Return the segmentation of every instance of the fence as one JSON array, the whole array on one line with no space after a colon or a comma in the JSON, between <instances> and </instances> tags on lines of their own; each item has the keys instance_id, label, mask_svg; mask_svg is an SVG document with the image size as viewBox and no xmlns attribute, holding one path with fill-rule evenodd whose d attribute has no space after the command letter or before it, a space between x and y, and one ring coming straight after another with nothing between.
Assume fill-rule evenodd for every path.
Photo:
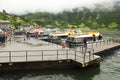
<instances>
[{"instance_id":1,"label":"fence","mask_svg":"<svg viewBox=\"0 0 120 80\"><path fill-rule=\"evenodd\" d=\"M46 61L57 60L61 60L66 59L64 60L70 59L80 62L85 63L86 60L91 60L91 51L84 51L84 53L81 52L76 50L77 49L61 49L59 50L29 50L13 51L0 51L0 63L6 63L19 62L23 62L38 61ZM85 54L88 53L87 55Z\"/></svg>"}]
</instances>

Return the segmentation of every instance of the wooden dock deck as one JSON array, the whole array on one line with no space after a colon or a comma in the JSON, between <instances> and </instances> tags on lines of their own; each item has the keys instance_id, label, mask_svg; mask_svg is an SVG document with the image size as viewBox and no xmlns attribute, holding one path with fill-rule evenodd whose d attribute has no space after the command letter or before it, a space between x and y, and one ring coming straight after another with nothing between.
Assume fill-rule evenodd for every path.
<instances>
[{"instance_id":1,"label":"wooden dock deck","mask_svg":"<svg viewBox=\"0 0 120 80\"><path fill-rule=\"evenodd\" d=\"M32 49L30 48L26 50L26 49L19 50L16 45L16 50L4 50L4 49L0 51L0 70L7 68L9 66L14 65L17 63L17 65L21 63L27 63L25 64L24 65L24 67L30 67L26 65L28 63L38 62L56 62L54 61L58 62L55 64L58 65L58 63L61 63L65 61L68 62L73 62L70 64L74 65L74 64L82 68L87 67L93 65L99 65L100 61L100 56L96 55L97 54L100 52L111 49L116 47L120 47L120 43L116 42L99 42L88 44L87 50L84 46L80 46L75 48L69 49L70 48L61 49L63 48L59 45L48 43L47 43L43 41L41 42L47 45L45 46L44 46L33 48L32 46ZM49 65L46 63L42 68L46 67L45 66L50 66L50 64ZM38 43L34 43L34 45L39 43L40 41L36 42ZM5 66L7 63L8 65L7 67ZM27 42L27 46L28 44L29 43L31 42ZM18 65L22 67L23 65L21 64L22 65ZM13 66L14 68L15 69L16 69L15 66ZM53 64L51 63L51 64L52 66ZM18 46L19 47L22 45ZM67 64L69 63L64 63ZM13 68L9 68L12 69L13 69ZM20 43L22 43L21 41ZM30 43L29 45L31 45ZM49 49L46 49L47 48ZM40 63L39 64L40 66ZM2 67L3 66L5 67Z\"/></svg>"}]
</instances>

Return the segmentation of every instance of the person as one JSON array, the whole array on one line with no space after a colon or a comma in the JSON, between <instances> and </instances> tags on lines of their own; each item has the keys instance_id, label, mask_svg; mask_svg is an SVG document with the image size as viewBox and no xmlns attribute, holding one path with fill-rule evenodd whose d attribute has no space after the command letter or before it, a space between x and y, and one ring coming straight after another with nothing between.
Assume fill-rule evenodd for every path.
<instances>
[{"instance_id":1,"label":"person","mask_svg":"<svg viewBox=\"0 0 120 80\"><path fill-rule=\"evenodd\" d=\"M30 33L28 31L26 34L27 39L30 39Z\"/></svg>"},{"instance_id":2,"label":"person","mask_svg":"<svg viewBox=\"0 0 120 80\"><path fill-rule=\"evenodd\" d=\"M83 40L85 48L87 48L87 39L85 37Z\"/></svg>"},{"instance_id":3,"label":"person","mask_svg":"<svg viewBox=\"0 0 120 80\"><path fill-rule=\"evenodd\" d=\"M23 39L25 42L26 38L26 33L23 33L23 38L25 39Z\"/></svg>"},{"instance_id":4,"label":"person","mask_svg":"<svg viewBox=\"0 0 120 80\"><path fill-rule=\"evenodd\" d=\"M64 40L62 43L62 48L66 48L66 45Z\"/></svg>"},{"instance_id":5,"label":"person","mask_svg":"<svg viewBox=\"0 0 120 80\"><path fill-rule=\"evenodd\" d=\"M99 34L98 39L99 40L103 39L102 38L102 34Z\"/></svg>"},{"instance_id":6,"label":"person","mask_svg":"<svg viewBox=\"0 0 120 80\"><path fill-rule=\"evenodd\" d=\"M94 33L93 36L93 41L96 41L96 37Z\"/></svg>"},{"instance_id":7,"label":"person","mask_svg":"<svg viewBox=\"0 0 120 80\"><path fill-rule=\"evenodd\" d=\"M38 39L38 32L36 32L36 39Z\"/></svg>"}]
</instances>

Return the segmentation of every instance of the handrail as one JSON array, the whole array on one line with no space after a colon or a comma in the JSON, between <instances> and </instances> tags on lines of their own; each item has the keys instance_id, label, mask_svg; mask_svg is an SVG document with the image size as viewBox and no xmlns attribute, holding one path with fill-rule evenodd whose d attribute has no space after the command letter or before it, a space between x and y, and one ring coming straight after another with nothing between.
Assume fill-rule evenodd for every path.
<instances>
[{"instance_id":1,"label":"handrail","mask_svg":"<svg viewBox=\"0 0 120 80\"><path fill-rule=\"evenodd\" d=\"M83 54L83 53L76 50L77 49L72 50L72 51L71 53L70 49L60 49L56 50L25 50L11 51L0 51L0 54L2 54L7 53L7 57L6 54L4 55L0 55L0 59L1 58L6 58L9 60L7 62L9 63L14 62L13 58L18 58L16 57L23 58L24 58L24 62L28 62L30 57L39 57L39 61L44 61L45 59L45 57L49 57L50 58L52 56L53 56L55 60L60 60L64 58L63 57L65 58L64 59L72 59L76 61L79 59L77 58L79 58L83 59L83 63L85 63L86 56L86 52L88 52L88 51L85 51L84 55L82 56L79 54ZM69 58L70 55L73 55L73 58ZM90 50L89 53L90 52L89 55L90 57L91 53ZM47 60L51 60L52 59L47 59ZM17 61L19 62L19 58ZM20 53L19 54L19 55L16 54ZM64 56L62 57L60 56Z\"/></svg>"}]
</instances>

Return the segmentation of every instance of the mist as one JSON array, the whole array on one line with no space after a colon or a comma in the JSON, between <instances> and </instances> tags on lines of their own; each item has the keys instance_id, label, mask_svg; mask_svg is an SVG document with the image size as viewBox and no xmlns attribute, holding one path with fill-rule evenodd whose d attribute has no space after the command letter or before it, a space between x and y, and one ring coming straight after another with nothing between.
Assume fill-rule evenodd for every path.
<instances>
[{"instance_id":1,"label":"mist","mask_svg":"<svg viewBox=\"0 0 120 80\"><path fill-rule=\"evenodd\" d=\"M112 10L114 5L119 2L120 2L119 0L0 0L0 13L3 9L7 11L6 12L18 15L21 15L29 13L40 12L44 12L57 13L61 12L65 10L70 11L75 8L77 8L81 9L82 7L86 7L86 8L94 10L97 7L102 10L104 8L109 9L107 10Z\"/></svg>"}]
</instances>

